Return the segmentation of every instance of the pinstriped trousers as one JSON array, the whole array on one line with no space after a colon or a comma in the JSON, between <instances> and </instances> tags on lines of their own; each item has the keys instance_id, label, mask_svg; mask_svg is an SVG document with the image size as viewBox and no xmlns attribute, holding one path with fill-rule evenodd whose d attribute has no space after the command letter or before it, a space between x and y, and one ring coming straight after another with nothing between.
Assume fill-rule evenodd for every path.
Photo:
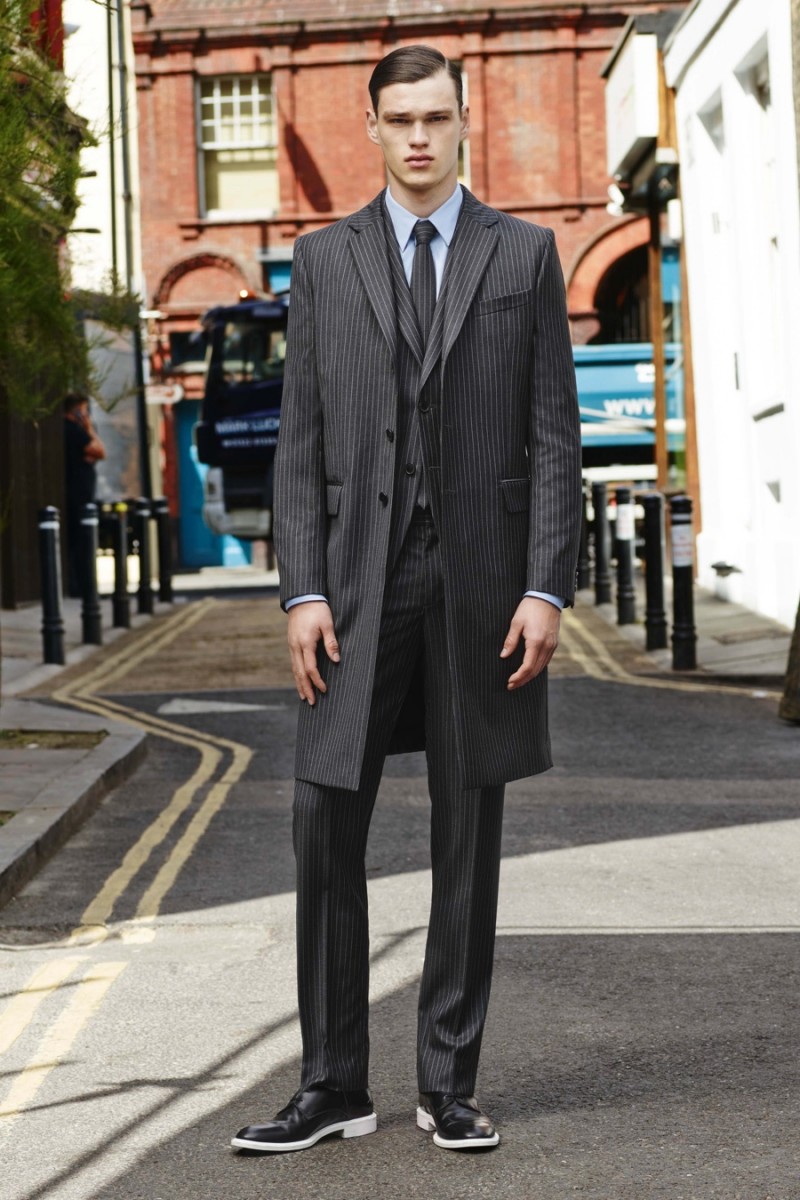
<instances>
[{"instance_id":1,"label":"pinstriped trousers","mask_svg":"<svg viewBox=\"0 0 800 1200\"><path fill-rule=\"evenodd\" d=\"M461 787L446 644L441 554L433 520L417 509L396 563L387 580L365 757L357 791L325 787L297 780L292 818L297 869L298 994L303 1045L302 1088L318 1082L341 1091L368 1086L368 1009L369 947L365 855L369 826L389 740L421 654L424 658L427 756L431 814L432 901L418 1012L417 1067L419 1089L472 1096L490 990L495 936L504 786L468 790Z\"/></svg>"}]
</instances>

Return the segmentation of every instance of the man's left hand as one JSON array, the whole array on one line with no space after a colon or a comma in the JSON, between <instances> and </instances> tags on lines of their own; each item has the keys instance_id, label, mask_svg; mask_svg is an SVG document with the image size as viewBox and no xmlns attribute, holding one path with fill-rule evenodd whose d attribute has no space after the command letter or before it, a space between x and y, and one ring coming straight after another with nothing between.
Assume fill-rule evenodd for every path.
<instances>
[{"instance_id":1,"label":"man's left hand","mask_svg":"<svg viewBox=\"0 0 800 1200\"><path fill-rule=\"evenodd\" d=\"M548 665L558 645L561 611L547 600L534 597L524 597L520 603L512 619L500 656L505 659L514 652L522 638L525 646L523 662L519 668L509 679L507 684L508 690L514 690L530 682Z\"/></svg>"}]
</instances>

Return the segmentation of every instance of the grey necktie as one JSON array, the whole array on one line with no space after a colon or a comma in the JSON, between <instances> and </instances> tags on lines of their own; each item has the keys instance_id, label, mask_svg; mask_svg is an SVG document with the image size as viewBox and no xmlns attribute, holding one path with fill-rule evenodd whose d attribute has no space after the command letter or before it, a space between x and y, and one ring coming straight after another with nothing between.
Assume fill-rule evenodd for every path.
<instances>
[{"instance_id":1,"label":"grey necktie","mask_svg":"<svg viewBox=\"0 0 800 1200\"><path fill-rule=\"evenodd\" d=\"M426 346L431 327L436 300L436 288L435 269L430 244L437 231L433 223L427 219L418 221L414 227L415 247L410 286L413 301L423 342Z\"/></svg>"}]
</instances>

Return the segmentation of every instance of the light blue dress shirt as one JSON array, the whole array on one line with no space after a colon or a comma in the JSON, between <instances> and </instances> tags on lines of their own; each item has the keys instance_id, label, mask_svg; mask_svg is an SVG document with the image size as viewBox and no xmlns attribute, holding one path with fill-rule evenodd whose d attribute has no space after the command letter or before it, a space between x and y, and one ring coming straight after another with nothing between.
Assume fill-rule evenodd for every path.
<instances>
[{"instance_id":1,"label":"light blue dress shirt","mask_svg":"<svg viewBox=\"0 0 800 1200\"><path fill-rule=\"evenodd\" d=\"M430 247L435 269L437 297L441 286L447 254L455 231L463 199L462 187L458 184L452 195L428 218L437 230L436 236L431 239ZM407 210L396 201L387 186L385 194L386 206L400 249L406 280L410 284L415 248L414 227L420 218ZM564 599L544 592L528 591L525 595L546 600L561 610L564 605ZM310 601L328 601L325 596L317 594L306 594L286 601L286 610L297 604Z\"/></svg>"}]
</instances>

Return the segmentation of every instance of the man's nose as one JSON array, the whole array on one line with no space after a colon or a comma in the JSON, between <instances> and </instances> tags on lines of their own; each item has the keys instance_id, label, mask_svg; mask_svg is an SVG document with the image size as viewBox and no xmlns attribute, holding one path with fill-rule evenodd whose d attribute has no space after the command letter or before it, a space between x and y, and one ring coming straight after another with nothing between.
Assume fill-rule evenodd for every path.
<instances>
[{"instance_id":1,"label":"man's nose","mask_svg":"<svg viewBox=\"0 0 800 1200\"><path fill-rule=\"evenodd\" d=\"M410 141L413 145L427 144L428 138L428 133L424 122L420 121L413 124L411 128Z\"/></svg>"}]
</instances>

